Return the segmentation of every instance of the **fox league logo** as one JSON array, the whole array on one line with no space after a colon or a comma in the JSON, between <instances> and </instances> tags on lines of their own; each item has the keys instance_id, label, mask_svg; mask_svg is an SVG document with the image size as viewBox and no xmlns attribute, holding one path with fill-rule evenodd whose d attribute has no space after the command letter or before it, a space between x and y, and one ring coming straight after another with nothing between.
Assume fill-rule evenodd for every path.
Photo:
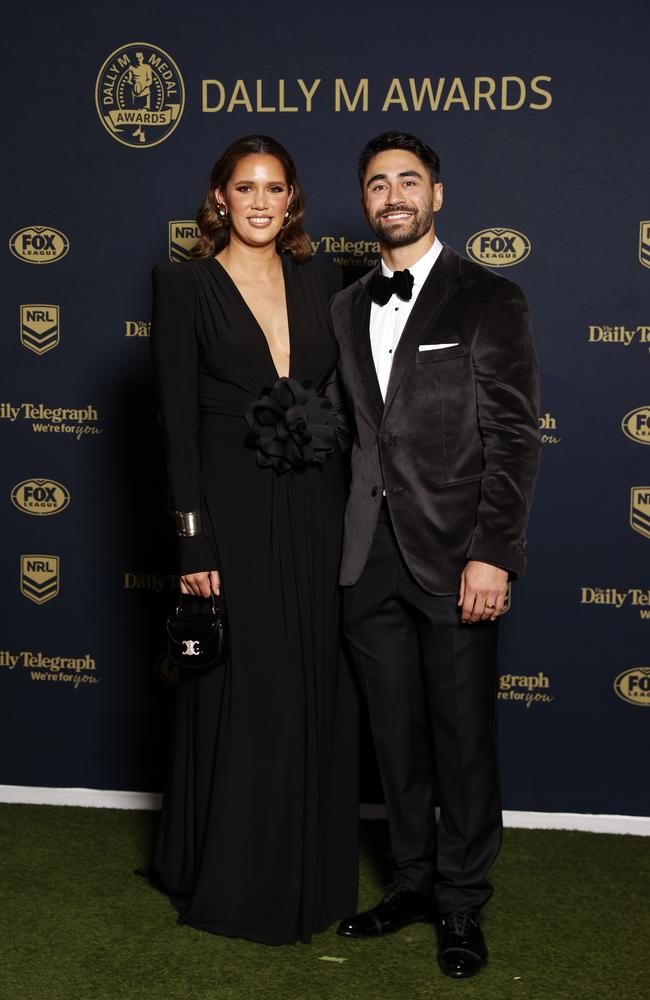
<instances>
[{"instance_id":1,"label":"fox league logo","mask_svg":"<svg viewBox=\"0 0 650 1000\"><path fill-rule=\"evenodd\" d=\"M650 444L650 406L646 405L630 411L622 418L621 427L626 436L632 440L638 442L645 444Z\"/></svg>"},{"instance_id":2,"label":"fox league logo","mask_svg":"<svg viewBox=\"0 0 650 1000\"><path fill-rule=\"evenodd\" d=\"M489 228L480 231L471 236L467 242L466 249L469 257L478 263L492 267L508 267L519 263L528 257L531 251L530 240L522 233L514 229L498 228Z\"/></svg>"},{"instance_id":3,"label":"fox league logo","mask_svg":"<svg viewBox=\"0 0 650 1000\"><path fill-rule=\"evenodd\" d=\"M184 110L185 98L184 84L180 71L171 56L157 46L144 42L126 43L110 54L102 66L97 77L95 91L96 108L101 121L110 136L124 145L135 148L157 145L169 137L178 124Z\"/></svg>"},{"instance_id":4,"label":"fox league logo","mask_svg":"<svg viewBox=\"0 0 650 1000\"><path fill-rule=\"evenodd\" d=\"M51 227L43 226L28 226L17 231L10 237L9 246L12 253L17 259L34 264L46 264L58 261L68 253L69 247L69 240L64 233Z\"/></svg>"},{"instance_id":5,"label":"fox league logo","mask_svg":"<svg viewBox=\"0 0 650 1000\"><path fill-rule=\"evenodd\" d=\"M64 510L70 504L70 493L64 485L51 479L34 479L23 480L15 486L11 493L11 500L15 507L24 513L37 516L48 516L56 514Z\"/></svg>"},{"instance_id":6,"label":"fox league logo","mask_svg":"<svg viewBox=\"0 0 650 1000\"><path fill-rule=\"evenodd\" d=\"M635 705L650 707L650 668L639 667L625 670L616 677L614 683L614 690L621 699Z\"/></svg>"}]
</instances>

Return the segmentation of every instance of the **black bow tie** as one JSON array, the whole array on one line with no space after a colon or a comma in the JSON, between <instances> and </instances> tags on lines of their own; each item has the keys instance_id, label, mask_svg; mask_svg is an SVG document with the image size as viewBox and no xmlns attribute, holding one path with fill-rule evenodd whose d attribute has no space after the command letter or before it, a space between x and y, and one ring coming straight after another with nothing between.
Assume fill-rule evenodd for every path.
<instances>
[{"instance_id":1,"label":"black bow tie","mask_svg":"<svg viewBox=\"0 0 650 1000\"><path fill-rule=\"evenodd\" d=\"M392 277L388 278L379 271L374 274L369 283L368 289L373 301L383 307L395 293L401 300L407 301L411 300L414 281L413 275L407 270L395 271Z\"/></svg>"}]
</instances>

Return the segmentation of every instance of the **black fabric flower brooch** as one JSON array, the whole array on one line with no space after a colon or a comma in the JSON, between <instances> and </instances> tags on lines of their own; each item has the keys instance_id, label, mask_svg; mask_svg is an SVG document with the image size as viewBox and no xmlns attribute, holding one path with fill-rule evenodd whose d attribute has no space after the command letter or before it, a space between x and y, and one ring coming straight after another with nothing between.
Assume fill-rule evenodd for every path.
<instances>
[{"instance_id":1,"label":"black fabric flower brooch","mask_svg":"<svg viewBox=\"0 0 650 1000\"><path fill-rule=\"evenodd\" d=\"M245 416L250 428L248 443L257 449L257 463L263 467L273 466L277 472L283 473L291 469L302 469L311 463L322 464L334 446L336 419L331 402L318 394L310 383L303 384L295 379L282 376L272 387L264 388L259 398L246 407Z\"/></svg>"}]
</instances>

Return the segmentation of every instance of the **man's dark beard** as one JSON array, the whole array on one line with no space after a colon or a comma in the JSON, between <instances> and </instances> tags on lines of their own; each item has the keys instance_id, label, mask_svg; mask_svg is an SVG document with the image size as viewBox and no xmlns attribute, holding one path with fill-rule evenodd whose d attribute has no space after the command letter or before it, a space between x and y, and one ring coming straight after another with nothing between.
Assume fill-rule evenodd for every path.
<instances>
[{"instance_id":1,"label":"man's dark beard","mask_svg":"<svg viewBox=\"0 0 650 1000\"><path fill-rule=\"evenodd\" d=\"M379 240L388 247L394 247L408 245L417 241L429 231L433 223L434 214L432 207L427 213L421 213L415 210L406 226L394 227L389 223L387 228L381 215L388 214L384 212L374 218L371 225ZM404 211L413 211L408 208Z\"/></svg>"}]
</instances>

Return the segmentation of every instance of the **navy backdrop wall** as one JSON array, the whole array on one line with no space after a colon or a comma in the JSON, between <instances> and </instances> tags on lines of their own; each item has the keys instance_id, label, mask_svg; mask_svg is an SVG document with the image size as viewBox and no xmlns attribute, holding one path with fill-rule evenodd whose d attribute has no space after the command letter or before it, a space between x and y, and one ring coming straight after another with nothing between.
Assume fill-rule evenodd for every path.
<instances>
[{"instance_id":1,"label":"navy backdrop wall","mask_svg":"<svg viewBox=\"0 0 650 1000\"><path fill-rule=\"evenodd\" d=\"M307 10L265 5L145 3L133 0L92 5L32 3L5 15L4 94L11 97L4 166L2 348L0 508L2 531L0 674L0 779L1 783L149 790L160 789L173 682L164 654L163 622L174 590L159 427L149 361L150 268L154 262L184 255L195 236L192 221L215 155L233 138L256 130L274 135L294 152L308 197L308 229L318 256L338 261L352 277L376 258L376 247L359 211L354 158L366 139L388 127L415 131L440 153L447 200L437 223L441 239L521 283L530 300L542 372L543 466L529 533L529 574L514 585L502 632L501 733L506 808L647 814L647 790L633 763L643 759L650 712L650 578L650 383L650 201L647 170L647 42L650 17L644 2L525 5L469 3L447 6L331 3Z\"/></svg>"}]
</instances>

